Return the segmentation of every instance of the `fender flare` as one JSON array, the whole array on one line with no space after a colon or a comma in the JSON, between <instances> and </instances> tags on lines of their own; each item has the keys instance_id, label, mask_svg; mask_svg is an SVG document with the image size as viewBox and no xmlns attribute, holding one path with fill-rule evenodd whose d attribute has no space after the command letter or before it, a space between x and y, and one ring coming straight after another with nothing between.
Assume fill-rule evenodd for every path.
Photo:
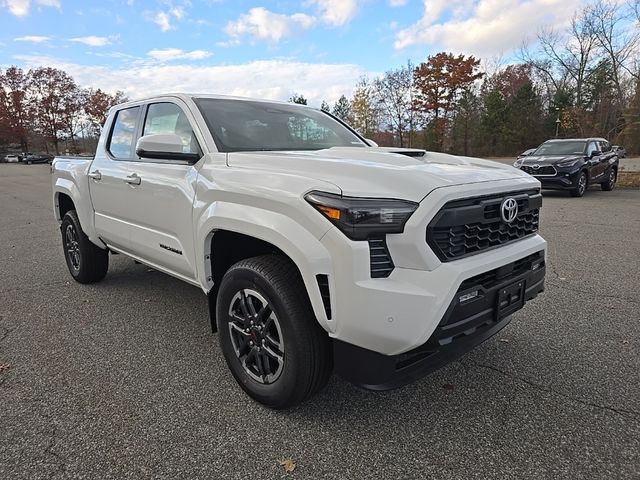
<instances>
[{"instance_id":1,"label":"fender flare","mask_svg":"<svg viewBox=\"0 0 640 480\"><path fill-rule=\"evenodd\" d=\"M75 183L69 179L65 178L57 178L53 187L54 203L54 214L59 224L63 221L60 215L60 206L59 197L61 193L71 198L78 216L82 230L87 236L91 242L104 249L105 245L96 234L94 227L93 210L91 206L82 201L83 194ZM89 195L88 188L84 195Z\"/></svg>"},{"instance_id":2,"label":"fender flare","mask_svg":"<svg viewBox=\"0 0 640 480\"><path fill-rule=\"evenodd\" d=\"M292 260L300 272L315 315L322 327L331 333L335 328L335 322L327 318L315 275L321 274L334 275L330 253L315 236L301 225L289 217L279 213L251 206L224 202L216 202L203 210L196 222L196 257L203 260L197 262L198 276L205 292L209 292L213 287L210 257L212 241L217 230L225 230L253 237L271 244L278 248Z\"/></svg>"}]
</instances>

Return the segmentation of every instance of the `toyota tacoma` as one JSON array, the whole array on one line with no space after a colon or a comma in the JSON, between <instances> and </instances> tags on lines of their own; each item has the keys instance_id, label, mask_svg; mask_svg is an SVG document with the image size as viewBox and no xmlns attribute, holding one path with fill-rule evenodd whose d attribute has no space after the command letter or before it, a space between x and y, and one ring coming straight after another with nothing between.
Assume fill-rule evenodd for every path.
<instances>
[{"instance_id":1,"label":"toyota tacoma","mask_svg":"<svg viewBox=\"0 0 640 480\"><path fill-rule=\"evenodd\" d=\"M110 254L119 253L198 287L208 296L210 320L231 373L249 396L270 408L283 409L299 404L323 387L333 371L356 384L375 391L399 387L423 376L483 342L508 324L513 314L544 289L546 243L539 235L540 181L516 168L478 159L410 149L377 147L343 122L322 111L295 104L218 96L177 94L127 103L111 108L93 159L57 157L52 166L54 213L60 225L65 259L72 278L81 283L97 282L107 275Z\"/></svg>"}]
</instances>

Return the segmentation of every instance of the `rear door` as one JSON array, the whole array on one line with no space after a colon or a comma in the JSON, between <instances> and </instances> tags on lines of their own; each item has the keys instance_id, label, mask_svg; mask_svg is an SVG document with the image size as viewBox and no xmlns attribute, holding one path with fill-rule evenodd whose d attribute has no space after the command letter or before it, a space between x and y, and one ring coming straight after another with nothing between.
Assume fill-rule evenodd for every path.
<instances>
[{"instance_id":1,"label":"rear door","mask_svg":"<svg viewBox=\"0 0 640 480\"><path fill-rule=\"evenodd\" d=\"M134 207L130 203L130 186L124 181L128 171L126 166L133 161L135 145L139 130L142 107L138 105L116 111L105 142L98 145L95 157L89 169L89 186L91 199L93 206L96 232L109 246L125 251L129 251L130 246L132 211Z\"/></svg>"}]
</instances>

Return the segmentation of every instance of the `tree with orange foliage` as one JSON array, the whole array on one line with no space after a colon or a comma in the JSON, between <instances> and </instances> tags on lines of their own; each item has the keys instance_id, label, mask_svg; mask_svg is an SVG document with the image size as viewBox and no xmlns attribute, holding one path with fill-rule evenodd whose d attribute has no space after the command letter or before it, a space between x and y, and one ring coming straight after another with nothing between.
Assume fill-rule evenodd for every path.
<instances>
[{"instance_id":1,"label":"tree with orange foliage","mask_svg":"<svg viewBox=\"0 0 640 480\"><path fill-rule=\"evenodd\" d=\"M455 56L450 53L441 52L435 55L428 57L427 61L420 64L414 70L414 82L415 94L413 107L418 111L423 113L427 122L433 131L435 146L443 150L449 115L453 110L460 95L464 90L470 88L474 82L482 77L484 73L478 72L480 61L472 56L466 57L462 55Z\"/></svg>"}]
</instances>

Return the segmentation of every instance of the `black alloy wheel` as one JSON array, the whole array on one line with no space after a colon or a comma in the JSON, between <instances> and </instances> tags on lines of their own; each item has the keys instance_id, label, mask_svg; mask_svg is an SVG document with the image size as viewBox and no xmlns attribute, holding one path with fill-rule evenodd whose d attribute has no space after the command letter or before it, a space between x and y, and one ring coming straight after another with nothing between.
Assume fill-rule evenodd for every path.
<instances>
[{"instance_id":1,"label":"black alloy wheel","mask_svg":"<svg viewBox=\"0 0 640 480\"><path fill-rule=\"evenodd\" d=\"M575 197L582 197L586 191L588 184L586 172L582 171L580 174L575 188L570 191L571 195Z\"/></svg>"},{"instance_id":2,"label":"black alloy wheel","mask_svg":"<svg viewBox=\"0 0 640 480\"><path fill-rule=\"evenodd\" d=\"M241 260L228 269L221 280L216 300L216 318L221 348L228 366L238 384L251 398L268 407L276 409L286 409L299 404L312 396L326 384L332 371L332 346L328 336L316 319L299 271L293 262L282 255L269 254Z\"/></svg>"},{"instance_id":3,"label":"black alloy wheel","mask_svg":"<svg viewBox=\"0 0 640 480\"><path fill-rule=\"evenodd\" d=\"M283 370L285 353L282 333L279 321L272 308L264 297L254 289L241 289L233 298L228 312L230 319L228 324L230 337L236 355L247 375L256 381L263 384L270 384L278 379Z\"/></svg>"}]
</instances>

